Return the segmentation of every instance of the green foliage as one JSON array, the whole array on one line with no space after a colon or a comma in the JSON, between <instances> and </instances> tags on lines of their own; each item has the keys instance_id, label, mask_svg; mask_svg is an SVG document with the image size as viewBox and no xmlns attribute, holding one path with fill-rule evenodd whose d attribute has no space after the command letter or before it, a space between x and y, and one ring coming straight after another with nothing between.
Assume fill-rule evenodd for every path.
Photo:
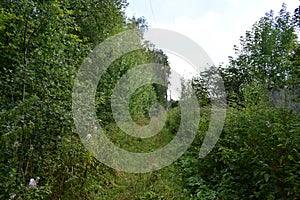
<instances>
[{"instance_id":1,"label":"green foliage","mask_svg":"<svg viewBox=\"0 0 300 200\"><path fill-rule=\"evenodd\" d=\"M211 153L201 160L197 159L199 148L203 139L209 120L209 112L202 112L199 129L199 134L189 151L179 160L178 167L183 171L181 175L183 179L188 192L193 199L203 199L207 197L213 199L299 199L300 192L299 187L300 182L299 175L299 143L300 137L298 92L299 88L299 44L297 40L295 19L287 11L284 5L276 18L272 12L268 13L258 22L254 24L251 31L246 32L246 36L241 38L241 47L236 47L236 58L230 58L230 65L226 68L217 68L223 79L228 96L227 99L229 103L227 111L227 117L221 137ZM196 91L201 105L208 105L205 99L208 95L205 85L206 74L201 74L199 78L194 79L193 86ZM283 93L283 97L279 99L273 95L278 91Z\"/></svg>"},{"instance_id":2,"label":"green foliage","mask_svg":"<svg viewBox=\"0 0 300 200\"><path fill-rule=\"evenodd\" d=\"M112 114L111 107L111 97L114 89L120 78L127 72L137 66L146 64L151 63L155 63L157 62L163 64L170 72L170 68L165 60L159 62L157 61L159 56L165 56L161 51L154 49L153 51L147 50L147 46L145 47L141 46L141 49L127 54L118 59L114 61L106 72L102 76L100 81L98 85L96 96L97 108L97 115L103 125L106 125L114 121ZM159 103L165 107L165 91L163 86L158 86L155 84L149 85L151 84L139 88L131 97L130 107L129 109L133 119L136 121L142 120L149 117L148 113L150 109L155 103ZM154 74L163 74L163 69L159 69L162 71ZM153 74L149 74L149 76L154 76ZM145 74L141 74L141 76L145 76Z\"/></svg>"},{"instance_id":3,"label":"green foliage","mask_svg":"<svg viewBox=\"0 0 300 200\"><path fill-rule=\"evenodd\" d=\"M181 116L180 107L176 107L176 108L171 109L168 114L167 118L166 125L167 126L169 131L172 133L177 133L178 131L181 120Z\"/></svg>"},{"instance_id":4,"label":"green foliage","mask_svg":"<svg viewBox=\"0 0 300 200\"><path fill-rule=\"evenodd\" d=\"M95 1L91 0L79 1L70 0L56 1L16 1L2 0L0 4L0 131L0 199L300 199L299 128L300 115L299 110L283 106L274 107L270 99L271 89L288 89L298 92L299 74L299 44L295 33L299 9L293 16L283 7L276 18L272 11L258 22L241 39L241 46L237 49L237 57L231 59L228 68L211 68L193 80L193 89L197 94L201 109L198 134L194 142L185 154L173 164L157 172L142 174L129 174L116 171L103 165L86 151L74 129L71 113L71 94L76 71L84 59L95 46L111 36L128 29L137 29L142 35L147 28L147 24L144 18L125 19L124 12L127 2L122 0ZM145 42L140 49L115 60L101 78L96 93L97 116L108 137L118 146L129 151L140 152L151 152L169 143L177 132L181 121L181 107L175 106L168 113L166 124L156 136L147 139L133 138L124 133L116 126L111 113L111 95L118 81L123 75L136 66L148 63L159 63L163 65L154 75L167 75L161 78L167 82L170 72L167 56L159 49L152 48ZM206 158L199 160L198 156L200 147L207 131L210 118L210 96L216 89L219 79L210 76L217 71L222 75L228 95L229 105L226 123L221 137L215 148ZM148 84L135 91L130 100L129 110L134 121L142 126L149 123L149 110L157 102L165 107L166 87L155 84ZM29 185L31 178L36 181L36 188ZM291 101L296 102L299 96Z\"/></svg>"},{"instance_id":5,"label":"green foliage","mask_svg":"<svg viewBox=\"0 0 300 200\"><path fill-rule=\"evenodd\" d=\"M245 36L241 36L239 46L233 46L236 53L236 57L229 57L230 64L225 68L219 68L220 72L225 83L225 87L230 95L230 97L237 101L241 101L244 87L253 82L272 87L296 86L299 82L299 54L297 49L299 45L296 32L297 24L293 16L286 10L286 6L284 3L277 17L272 10L268 13L252 26L252 30L246 32Z\"/></svg>"},{"instance_id":6,"label":"green foliage","mask_svg":"<svg viewBox=\"0 0 300 200\"><path fill-rule=\"evenodd\" d=\"M253 88L245 91L245 99L247 103L247 107L241 110L234 108L230 108L227 112L227 120L222 135L213 151L206 157L202 160L196 160L197 150L190 149L196 154L188 154L181 161L185 176L191 177L186 180L193 180L192 184L202 189L201 191L212 191L208 194L214 194L216 198L225 199L299 199L299 171L300 167L299 162L299 131L300 133L299 120L300 114L298 111L294 112L286 108L274 108L271 103L267 101L262 93L253 95ZM197 195L197 188L190 189L192 195ZM255 91L260 91L257 87ZM202 188L207 186L207 190ZM200 179L199 182L194 180Z\"/></svg>"},{"instance_id":7,"label":"green foliage","mask_svg":"<svg viewBox=\"0 0 300 200\"><path fill-rule=\"evenodd\" d=\"M192 191L192 195L193 194L190 199L193 200L201 199L202 200L212 200L217 198L217 192L211 189L209 185L201 178L199 177L194 176L187 179L188 185L187 185L190 191Z\"/></svg>"},{"instance_id":8,"label":"green foliage","mask_svg":"<svg viewBox=\"0 0 300 200\"><path fill-rule=\"evenodd\" d=\"M124 12L127 2L123 0L95 1L74 1L70 0L58 1L4 1L0 2L0 47L1 51L0 60L0 86L1 90L0 107L0 169L1 173L0 194L0 199L93 199L92 197L102 198L102 195L111 189L110 180L114 172L95 160L84 148L77 134L74 130L71 112L71 93L76 72L82 61L95 46L110 36L128 29L139 29L143 31L147 26L144 18L126 20ZM167 65L166 56L159 50L148 50L148 46L141 46L141 50L134 52L115 61L103 77L96 98L97 105L102 109L97 116L111 126L112 120L107 114L110 109L110 96L118 79L130 69L138 65L157 61L159 56L164 59L159 61ZM131 105L132 117L138 121L148 120L144 118L153 104L164 93L152 85L148 85L135 92ZM36 180L40 177L36 188L29 188L29 182L32 178ZM159 141L149 141L151 151ZM149 195L155 198L160 195L149 191ZM120 178L121 184L129 183ZM161 184L153 191L160 191ZM121 188L118 186L114 186L116 191Z\"/></svg>"}]
</instances>

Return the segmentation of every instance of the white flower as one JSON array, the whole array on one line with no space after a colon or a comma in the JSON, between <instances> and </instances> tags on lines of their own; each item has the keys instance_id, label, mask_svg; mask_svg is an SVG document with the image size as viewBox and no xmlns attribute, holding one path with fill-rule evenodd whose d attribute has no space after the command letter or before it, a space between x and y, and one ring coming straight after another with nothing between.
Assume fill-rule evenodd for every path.
<instances>
[{"instance_id":1,"label":"white flower","mask_svg":"<svg viewBox=\"0 0 300 200\"><path fill-rule=\"evenodd\" d=\"M87 134L86 136L86 140L88 140L92 138L92 135L91 134Z\"/></svg>"},{"instance_id":2,"label":"white flower","mask_svg":"<svg viewBox=\"0 0 300 200\"><path fill-rule=\"evenodd\" d=\"M98 129L98 127L96 125L94 128L94 131L97 131Z\"/></svg>"},{"instance_id":3,"label":"white flower","mask_svg":"<svg viewBox=\"0 0 300 200\"><path fill-rule=\"evenodd\" d=\"M15 141L13 146L15 147L19 147L20 145L21 144L17 141Z\"/></svg>"},{"instance_id":4,"label":"white flower","mask_svg":"<svg viewBox=\"0 0 300 200\"><path fill-rule=\"evenodd\" d=\"M10 194L10 199L14 199L16 196L16 194L12 194L11 196Z\"/></svg>"},{"instance_id":5,"label":"white flower","mask_svg":"<svg viewBox=\"0 0 300 200\"><path fill-rule=\"evenodd\" d=\"M29 187L33 189L36 189L37 187L37 182L33 179L35 178L31 178L29 182Z\"/></svg>"}]
</instances>

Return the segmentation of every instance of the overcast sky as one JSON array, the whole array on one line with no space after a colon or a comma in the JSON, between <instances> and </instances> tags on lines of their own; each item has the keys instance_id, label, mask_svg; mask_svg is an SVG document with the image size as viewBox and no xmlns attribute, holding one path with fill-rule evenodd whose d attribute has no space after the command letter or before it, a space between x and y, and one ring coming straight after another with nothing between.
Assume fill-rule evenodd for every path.
<instances>
[{"instance_id":1,"label":"overcast sky","mask_svg":"<svg viewBox=\"0 0 300 200\"><path fill-rule=\"evenodd\" d=\"M272 9L277 14L281 7L283 2L287 4L288 11L292 12L300 5L299 0L128 0L129 5L126 11L128 17L134 16L137 17L145 16L149 27L170 29L185 35L199 44L208 54L217 67L221 62L228 63L228 56L233 56L233 45L239 44L239 37L245 34L246 30L250 30L252 25L263 16ZM183 67L185 62L169 54L171 67ZM189 67L185 64L185 70Z\"/></svg>"}]
</instances>

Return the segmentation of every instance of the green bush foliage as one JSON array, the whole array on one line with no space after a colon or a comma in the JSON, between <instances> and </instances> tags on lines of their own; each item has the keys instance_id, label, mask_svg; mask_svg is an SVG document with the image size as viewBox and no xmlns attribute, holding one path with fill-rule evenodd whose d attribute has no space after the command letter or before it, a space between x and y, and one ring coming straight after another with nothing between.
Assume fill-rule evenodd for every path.
<instances>
[{"instance_id":1,"label":"green bush foliage","mask_svg":"<svg viewBox=\"0 0 300 200\"><path fill-rule=\"evenodd\" d=\"M142 174L132 174L120 172L110 168L97 161L83 146L74 128L71 112L72 101L71 96L73 84L79 66L92 49L107 38L125 30L134 29L143 33L147 27L145 18L126 18L124 11L127 5L126 0L115 0L99 1L89 0L81 1L69 0L39 1L35 0L21 1L1 0L0 5L0 182L0 199L160 199L289 199L293 200L300 199L300 142L299 81L300 46L296 34L299 17L299 9L293 15L287 11L284 4L277 17L272 11L255 23L241 40L241 47L235 46L237 54L236 58L231 57L229 66L211 69L218 70L224 81L228 102L227 117L220 139L212 151L204 159L199 159L199 151L210 122L210 102L208 89L202 82L209 78L210 70L206 71L193 80L192 87L198 96L201 112L197 137L186 153L173 164L159 171ZM126 55L114 61L99 83L95 98L98 119L106 134L116 145L129 151L142 152L151 152L169 143L177 132L181 121L180 101L173 102L164 127L155 137L144 139L130 137L119 129L113 119L111 111L111 95L118 80L129 70L138 65L155 62L165 65L168 78L170 72L167 57L161 50L155 49L150 50L146 44L139 50ZM130 101L130 113L134 121L142 126L149 123L149 110L156 101L165 107L165 87L154 84L148 84L135 91ZM289 91L283 94L294 94L287 105L284 98L282 104L275 104L271 93L278 90Z\"/></svg>"}]
</instances>

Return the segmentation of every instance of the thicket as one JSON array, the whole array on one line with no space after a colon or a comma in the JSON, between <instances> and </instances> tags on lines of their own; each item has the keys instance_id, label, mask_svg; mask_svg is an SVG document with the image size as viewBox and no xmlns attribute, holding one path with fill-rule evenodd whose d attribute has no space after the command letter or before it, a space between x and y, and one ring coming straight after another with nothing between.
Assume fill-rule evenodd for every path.
<instances>
[{"instance_id":1,"label":"thicket","mask_svg":"<svg viewBox=\"0 0 300 200\"><path fill-rule=\"evenodd\" d=\"M192 199L299 199L300 191L299 187L300 181L299 175L300 167L300 151L299 144L300 140L299 105L299 78L300 60L298 35L299 33L299 7L292 14L286 11L286 7L283 3L282 8L276 17L273 11L268 13L253 25L251 30L241 37L239 46L234 46L236 53L235 57L229 57L229 65L225 67L219 67L218 70L224 81L227 97L227 114L225 124L220 139L211 153L203 159L197 159L196 155L205 131L199 130L200 139L182 159L179 164L182 169L186 186L191 193ZM207 102L207 91L202 82L208 77L205 75L216 68L212 68L194 79L194 87L200 98L200 103ZM201 120L199 128L205 127ZM204 115L204 121L210 119Z\"/></svg>"},{"instance_id":2,"label":"thicket","mask_svg":"<svg viewBox=\"0 0 300 200\"><path fill-rule=\"evenodd\" d=\"M159 171L143 174L132 174L120 172L110 168L97 161L83 146L74 128L71 112L72 101L71 96L73 84L79 66L95 46L107 38L125 30L134 29L143 33L147 27L145 18L126 18L124 11L127 5L126 0L86 1L65 0L61 1L16 1L2 0L0 4L0 186L0 199L300 199L300 156L299 152L300 128L299 98L300 48L297 36L299 32L299 8L293 14L287 12L284 4L278 15L270 12L260 19L241 39L241 44L234 47L236 51L235 57L230 57L229 65L225 67L213 67L195 78L192 85L198 96L201 112L198 134L194 142L185 154L173 164ZM115 85L122 75L137 65L154 62L163 64L167 69L167 77L170 72L166 55L161 50L155 49L150 50L146 44L139 50L123 56L115 61L99 82L95 99L97 106L97 116L108 137L118 146L131 151L140 152L148 152L164 146L175 136L180 122L180 107L175 106L169 111L167 121L162 131L152 138L144 140L130 137L122 132L114 122L111 112L111 96ZM208 90L202 83L209 78L210 70L219 72L223 78L227 95L227 117L221 137L211 153L199 160L199 150L207 130L210 117L210 102ZM155 101L165 106L165 87L154 84L149 84L137 90L133 95L130 106L132 118L141 125L149 123L149 110ZM32 179L37 182L36 188L32 183Z\"/></svg>"},{"instance_id":3,"label":"thicket","mask_svg":"<svg viewBox=\"0 0 300 200\"><path fill-rule=\"evenodd\" d=\"M28 1L0 1L0 8L0 89L1 93L0 104L0 169L1 173L0 194L0 199L83 199L106 198L117 199L111 194L107 194L110 190L120 173L106 167L93 158L84 148L75 130L71 113L73 83L80 65L94 47L109 37L126 30L134 29L142 33L146 28L145 18L126 18L124 11L128 3L123 0L93 1L40 1L30 0ZM110 97L118 79L131 68L146 63L160 62L169 70L166 58L162 51L155 49L149 50L147 46L141 44L141 49L117 59L103 76L97 90L96 99L99 121L109 131L108 135L112 137L120 131L113 128L110 110ZM148 85L134 93L134 100L131 105L131 113L134 118L146 118L150 107L154 101L163 99L164 88L154 85Z\"/></svg>"}]
</instances>

